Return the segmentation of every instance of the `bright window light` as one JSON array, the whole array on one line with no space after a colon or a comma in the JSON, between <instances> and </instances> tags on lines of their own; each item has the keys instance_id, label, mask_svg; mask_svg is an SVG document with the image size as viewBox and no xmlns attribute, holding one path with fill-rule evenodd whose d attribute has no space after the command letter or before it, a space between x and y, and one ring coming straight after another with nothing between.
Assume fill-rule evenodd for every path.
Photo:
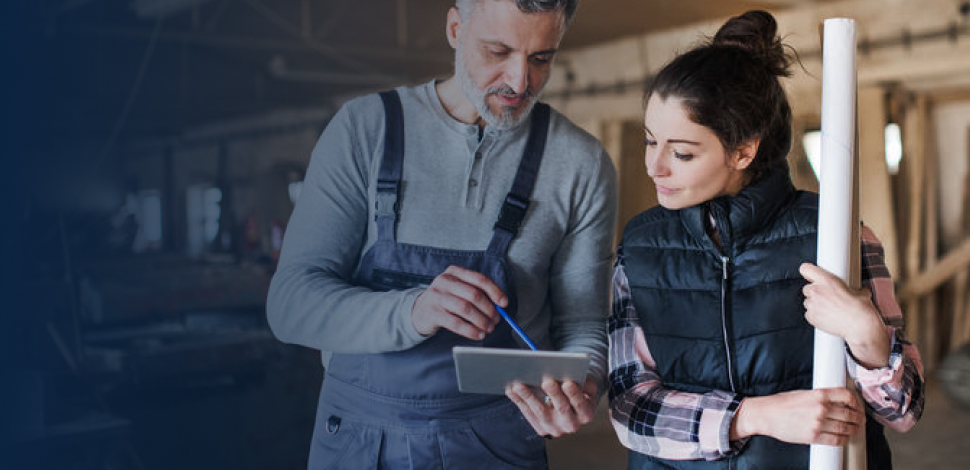
<instances>
[{"instance_id":1,"label":"bright window light","mask_svg":"<svg viewBox=\"0 0 970 470\"><path fill-rule=\"evenodd\" d=\"M902 146L901 133L899 125L895 123L889 123L885 129L885 156L888 170L890 174L894 175L898 173L899 165L902 158Z\"/></svg>"},{"instance_id":2,"label":"bright window light","mask_svg":"<svg viewBox=\"0 0 970 470\"><path fill-rule=\"evenodd\" d=\"M221 206L222 194L221 189L205 184L191 186L187 188L188 252L192 256L198 256L208 251L210 246L215 240L219 231L219 225L221 213Z\"/></svg>"},{"instance_id":3,"label":"bright window light","mask_svg":"<svg viewBox=\"0 0 970 470\"><path fill-rule=\"evenodd\" d=\"M889 174L893 175L897 174L900 162L902 158L902 148L901 133L899 125L895 123L889 123L885 128L884 134L885 148L884 149L887 167ZM821 146L821 132L818 130L810 130L803 133L802 143L805 153L816 177L818 177L820 170Z\"/></svg>"},{"instance_id":4,"label":"bright window light","mask_svg":"<svg viewBox=\"0 0 970 470\"><path fill-rule=\"evenodd\" d=\"M161 199L160 190L144 190L139 192L140 206L140 212L139 221L144 239L145 244L156 247L162 243L162 222Z\"/></svg>"},{"instance_id":5,"label":"bright window light","mask_svg":"<svg viewBox=\"0 0 970 470\"><path fill-rule=\"evenodd\" d=\"M218 233L221 210L222 191L218 188L207 188L203 194L203 215L204 219L203 224L205 237L205 241L210 243L214 241Z\"/></svg>"},{"instance_id":6,"label":"bright window light","mask_svg":"<svg viewBox=\"0 0 970 470\"><path fill-rule=\"evenodd\" d=\"M814 173L815 173L817 179L820 171L820 158L821 134L820 130L811 130L804 133L802 140L803 148Z\"/></svg>"},{"instance_id":7,"label":"bright window light","mask_svg":"<svg viewBox=\"0 0 970 470\"><path fill-rule=\"evenodd\" d=\"M295 204L299 197L301 193L303 186L303 181L301 180L299 181L294 181L289 183L288 188L288 192L291 203Z\"/></svg>"}]
</instances>

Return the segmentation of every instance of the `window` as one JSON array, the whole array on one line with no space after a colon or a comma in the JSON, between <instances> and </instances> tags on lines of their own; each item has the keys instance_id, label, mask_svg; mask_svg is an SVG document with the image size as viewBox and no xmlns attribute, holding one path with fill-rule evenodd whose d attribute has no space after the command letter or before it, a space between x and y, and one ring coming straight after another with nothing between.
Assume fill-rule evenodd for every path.
<instances>
[{"instance_id":1,"label":"window","mask_svg":"<svg viewBox=\"0 0 970 470\"><path fill-rule=\"evenodd\" d=\"M890 175L894 175L898 173L899 165L902 158L902 148L901 133L899 125L895 123L890 123L886 125L884 132L884 150L888 171ZM804 133L802 143L805 153L817 178L820 170L821 138L821 130L809 130Z\"/></svg>"},{"instance_id":2,"label":"window","mask_svg":"<svg viewBox=\"0 0 970 470\"><path fill-rule=\"evenodd\" d=\"M163 230L162 225L162 216L161 195L158 189L138 191L138 212L137 217L139 224L139 235L136 239L135 251L142 251L146 249L157 249L161 247Z\"/></svg>"},{"instance_id":3,"label":"window","mask_svg":"<svg viewBox=\"0 0 970 470\"><path fill-rule=\"evenodd\" d=\"M190 255L198 256L206 252L215 239L219 231L219 223L221 212L221 206L222 194L219 188L208 185L196 185L188 188L187 193L188 241L188 251Z\"/></svg>"},{"instance_id":4,"label":"window","mask_svg":"<svg viewBox=\"0 0 970 470\"><path fill-rule=\"evenodd\" d=\"M299 197L302 190L303 184L303 180L293 181L288 184L288 190L289 198L292 204L295 204Z\"/></svg>"}]
</instances>

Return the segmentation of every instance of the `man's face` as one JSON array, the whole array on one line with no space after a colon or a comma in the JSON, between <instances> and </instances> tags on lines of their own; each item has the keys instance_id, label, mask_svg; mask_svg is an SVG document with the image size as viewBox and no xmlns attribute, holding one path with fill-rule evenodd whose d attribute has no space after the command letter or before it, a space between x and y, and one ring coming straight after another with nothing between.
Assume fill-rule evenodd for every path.
<instances>
[{"instance_id":1,"label":"man's face","mask_svg":"<svg viewBox=\"0 0 970 470\"><path fill-rule=\"evenodd\" d=\"M516 126L528 115L549 77L552 60L565 29L564 15L559 12L523 13L510 0L479 0L466 21L462 22L457 11L453 8L449 14L448 29L449 42L456 50L455 73L463 93L475 106L482 118L492 126L504 129Z\"/></svg>"}]
</instances>

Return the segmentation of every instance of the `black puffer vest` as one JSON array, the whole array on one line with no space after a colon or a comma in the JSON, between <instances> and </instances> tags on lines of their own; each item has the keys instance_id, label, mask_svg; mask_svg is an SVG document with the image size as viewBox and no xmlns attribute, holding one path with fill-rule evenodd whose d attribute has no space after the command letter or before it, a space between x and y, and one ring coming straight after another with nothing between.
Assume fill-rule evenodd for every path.
<instances>
[{"instance_id":1,"label":"black puffer vest","mask_svg":"<svg viewBox=\"0 0 970 470\"><path fill-rule=\"evenodd\" d=\"M734 197L724 197L674 212L658 206L630 220L623 234L623 262L639 320L665 387L701 394L715 389L731 391L746 396L759 396L797 389L811 389L814 331L804 318L802 288L806 282L798 272L800 263L816 261L818 195L794 189L786 170L776 170L751 184ZM639 454L630 459L639 468L808 469L808 446L784 443L768 437L755 436L738 455L718 461L663 461ZM723 248L723 253L707 234L705 218L713 217ZM870 444L870 469L873 463L887 461L874 455ZM880 427L876 441L885 442Z\"/></svg>"}]
</instances>

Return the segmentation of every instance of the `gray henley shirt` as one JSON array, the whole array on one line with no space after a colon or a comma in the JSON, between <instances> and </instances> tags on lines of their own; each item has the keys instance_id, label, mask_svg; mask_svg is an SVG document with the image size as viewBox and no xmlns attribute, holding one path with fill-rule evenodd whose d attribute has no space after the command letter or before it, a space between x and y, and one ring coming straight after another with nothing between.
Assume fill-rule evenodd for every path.
<instances>
[{"instance_id":1,"label":"gray henley shirt","mask_svg":"<svg viewBox=\"0 0 970 470\"><path fill-rule=\"evenodd\" d=\"M286 229L278 269L271 282L267 306L269 325L280 340L323 350L325 363L331 353L376 353L409 349L426 339L412 327L411 310L421 288L379 293L352 283L361 255L377 240L374 218L375 186L383 151L384 111L378 95L369 95L346 102L323 132L312 153L302 192ZM593 358L592 373L603 385L606 372L606 321L609 310L610 271L616 211L616 175L611 160L598 141L553 110L545 150L527 215L508 252L519 303L518 322L540 348L588 352ZM478 126L461 123L445 113L433 81L421 86L398 88L404 110L405 148L397 242L466 250L485 250L502 202L509 191L529 133L529 120L516 128L501 131L487 126L480 137Z\"/></svg>"}]
</instances>

